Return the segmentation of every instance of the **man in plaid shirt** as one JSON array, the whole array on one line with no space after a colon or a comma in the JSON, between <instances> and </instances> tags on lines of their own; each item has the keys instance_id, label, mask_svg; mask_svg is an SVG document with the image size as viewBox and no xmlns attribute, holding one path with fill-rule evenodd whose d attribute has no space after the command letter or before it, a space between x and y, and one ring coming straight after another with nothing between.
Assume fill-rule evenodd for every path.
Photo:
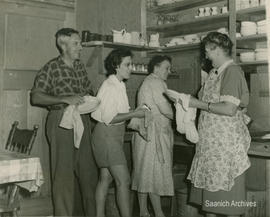
<instances>
[{"instance_id":1,"label":"man in plaid shirt","mask_svg":"<svg viewBox=\"0 0 270 217\"><path fill-rule=\"evenodd\" d=\"M84 66L79 59L81 49L82 51L81 41L78 31L70 28L62 28L55 34L57 49L61 52L59 56L51 60L37 73L31 93L31 100L32 104L46 107L49 111L46 126L46 132L48 141L50 146L51 168L52 191L53 195L54 216L68 216L79 215L74 213L75 208L79 201L81 191L82 194L83 206L86 216L95 216L95 198L94 194L97 181L97 170L92 153L90 141L90 119L89 115L81 115L84 126L84 130L79 149L74 148L73 135L73 130L64 129L59 126L65 106L84 103L83 96L92 94L91 86Z\"/></svg>"}]
</instances>

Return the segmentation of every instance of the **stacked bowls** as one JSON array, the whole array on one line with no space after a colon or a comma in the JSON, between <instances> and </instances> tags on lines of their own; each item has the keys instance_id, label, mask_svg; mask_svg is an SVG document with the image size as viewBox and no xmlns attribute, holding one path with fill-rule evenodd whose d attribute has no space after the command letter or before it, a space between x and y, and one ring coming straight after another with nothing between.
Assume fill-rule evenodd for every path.
<instances>
[{"instance_id":1,"label":"stacked bowls","mask_svg":"<svg viewBox=\"0 0 270 217\"><path fill-rule=\"evenodd\" d=\"M256 22L246 21L242 21L241 24L241 28L240 32L242 36L244 36L253 35L257 33L257 26Z\"/></svg>"},{"instance_id":2,"label":"stacked bowls","mask_svg":"<svg viewBox=\"0 0 270 217\"><path fill-rule=\"evenodd\" d=\"M262 21L258 21L257 24L257 32L258 34L262 34L266 33L267 28L266 24L266 20L260 20Z\"/></svg>"},{"instance_id":3,"label":"stacked bowls","mask_svg":"<svg viewBox=\"0 0 270 217\"><path fill-rule=\"evenodd\" d=\"M248 51L250 52L246 52L240 53L240 61L243 62L251 62L255 60L255 52L253 51Z\"/></svg>"},{"instance_id":4,"label":"stacked bowls","mask_svg":"<svg viewBox=\"0 0 270 217\"><path fill-rule=\"evenodd\" d=\"M267 48L257 48L255 51L255 59L259 61L267 60L268 59Z\"/></svg>"}]
</instances>

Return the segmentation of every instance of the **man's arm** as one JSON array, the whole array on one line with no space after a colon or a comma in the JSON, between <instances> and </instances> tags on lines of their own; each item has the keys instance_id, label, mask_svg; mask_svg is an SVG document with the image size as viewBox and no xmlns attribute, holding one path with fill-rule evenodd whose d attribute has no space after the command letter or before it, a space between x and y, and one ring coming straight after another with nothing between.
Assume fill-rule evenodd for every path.
<instances>
[{"instance_id":1,"label":"man's arm","mask_svg":"<svg viewBox=\"0 0 270 217\"><path fill-rule=\"evenodd\" d=\"M52 96L41 91L36 90L31 92L31 102L33 105L37 105L46 106L58 104L67 104L71 105L80 104L84 102L84 101L83 97L78 95L70 96Z\"/></svg>"}]
</instances>

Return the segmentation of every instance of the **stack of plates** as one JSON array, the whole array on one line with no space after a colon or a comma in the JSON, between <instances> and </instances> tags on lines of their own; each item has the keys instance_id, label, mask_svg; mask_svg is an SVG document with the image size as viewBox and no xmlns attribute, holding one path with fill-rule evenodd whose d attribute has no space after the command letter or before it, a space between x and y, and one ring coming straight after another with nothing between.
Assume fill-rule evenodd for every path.
<instances>
[{"instance_id":1,"label":"stack of plates","mask_svg":"<svg viewBox=\"0 0 270 217\"><path fill-rule=\"evenodd\" d=\"M180 45L184 45L188 43L189 42L185 42L187 41L182 37L174 37L176 38L172 38L169 43L166 44L167 47Z\"/></svg>"},{"instance_id":2,"label":"stack of plates","mask_svg":"<svg viewBox=\"0 0 270 217\"><path fill-rule=\"evenodd\" d=\"M175 1L171 0L157 0L156 3L157 1L157 5L162 5L172 3Z\"/></svg>"},{"instance_id":3,"label":"stack of plates","mask_svg":"<svg viewBox=\"0 0 270 217\"><path fill-rule=\"evenodd\" d=\"M199 43L200 41L200 39L198 35L196 34L188 34L190 35L186 35L185 34L184 39L188 44L195 43Z\"/></svg>"},{"instance_id":4,"label":"stack of plates","mask_svg":"<svg viewBox=\"0 0 270 217\"><path fill-rule=\"evenodd\" d=\"M240 53L240 61L243 62L251 62L255 60L255 52L251 51L250 52L246 52Z\"/></svg>"},{"instance_id":5,"label":"stack of plates","mask_svg":"<svg viewBox=\"0 0 270 217\"><path fill-rule=\"evenodd\" d=\"M268 59L267 48L259 48L255 50L255 56L256 60L263 61L261 60L266 60Z\"/></svg>"},{"instance_id":6,"label":"stack of plates","mask_svg":"<svg viewBox=\"0 0 270 217\"><path fill-rule=\"evenodd\" d=\"M266 20L260 20L262 21L258 21L257 24L257 33L260 34L266 33L267 28L266 24Z\"/></svg>"},{"instance_id":7,"label":"stack of plates","mask_svg":"<svg viewBox=\"0 0 270 217\"><path fill-rule=\"evenodd\" d=\"M242 21L241 24L241 31L240 29L241 35L245 36L252 35L253 35L257 33L257 26L256 22L246 21Z\"/></svg>"}]
</instances>

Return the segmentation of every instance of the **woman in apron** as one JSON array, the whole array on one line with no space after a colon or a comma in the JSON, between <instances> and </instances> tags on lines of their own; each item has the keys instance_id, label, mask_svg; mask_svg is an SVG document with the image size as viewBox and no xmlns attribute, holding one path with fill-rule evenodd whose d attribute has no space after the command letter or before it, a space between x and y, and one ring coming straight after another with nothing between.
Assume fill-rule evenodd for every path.
<instances>
[{"instance_id":1,"label":"woman in apron","mask_svg":"<svg viewBox=\"0 0 270 217\"><path fill-rule=\"evenodd\" d=\"M121 217L131 217L129 201L130 179L127 163L123 148L125 128L125 121L134 117L143 118L145 114L145 108L139 108L133 111L130 111L124 80L129 79L132 68L132 53L128 50L116 49L109 54L105 60L105 67L107 71L108 78L104 81L99 90L97 96L101 101L100 105L96 111L91 115L94 119L98 121L94 129L92 137L92 145L94 154L99 170L99 179L96 190L96 201L97 217L105 217L105 202L109 185L114 179L116 186L117 204L119 208Z\"/></svg>"},{"instance_id":2,"label":"woman in apron","mask_svg":"<svg viewBox=\"0 0 270 217\"><path fill-rule=\"evenodd\" d=\"M248 118L245 114L249 99L249 94L247 84L242 69L234 63L231 57L233 44L227 35L217 32L210 32L203 40L206 57L212 61L213 68L210 72L202 88L199 93L199 99L191 98L189 106L201 109L198 127L199 137L199 141L196 147L196 151L188 177L191 181L192 185L190 197L190 202L202 205L202 210L207 211L207 216L217 216L214 214L221 214L229 216L239 216L243 214L247 205L245 198L245 171L250 167L250 162L247 154L251 141L248 129L246 123Z\"/></svg>"},{"instance_id":3,"label":"woman in apron","mask_svg":"<svg viewBox=\"0 0 270 217\"><path fill-rule=\"evenodd\" d=\"M146 217L150 216L147 207L147 199L149 195L156 217L164 217L164 214L161 208L160 196L172 196L174 193L172 174L172 162L173 140L173 133L171 125L171 119L173 119L173 114L170 102L163 95L167 88L166 81L171 69L171 58L167 56L162 56L158 55L153 57L150 61L148 67L148 71L150 74L146 77L141 86L138 95L138 104L142 105L146 104L150 109L152 117L152 120L149 124L150 129L147 136L150 139L147 141L138 133L135 134L133 145L133 161L134 167L132 181L132 189L137 191L138 195L140 210L140 216Z\"/></svg>"}]
</instances>

